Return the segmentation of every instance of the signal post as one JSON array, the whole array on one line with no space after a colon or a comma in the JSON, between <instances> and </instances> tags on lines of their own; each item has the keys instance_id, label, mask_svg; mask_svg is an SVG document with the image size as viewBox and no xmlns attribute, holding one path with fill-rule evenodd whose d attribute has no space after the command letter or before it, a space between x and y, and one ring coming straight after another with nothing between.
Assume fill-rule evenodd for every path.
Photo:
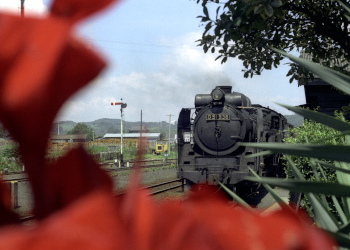
<instances>
[{"instance_id":1,"label":"signal post","mask_svg":"<svg viewBox=\"0 0 350 250\"><path fill-rule=\"evenodd\" d=\"M120 105L121 117L121 139L120 152L120 156L119 167L124 166L123 153L123 122L124 118L123 109L127 107L127 104L123 102L122 103L122 98L120 102L112 102L111 105Z\"/></svg>"}]
</instances>

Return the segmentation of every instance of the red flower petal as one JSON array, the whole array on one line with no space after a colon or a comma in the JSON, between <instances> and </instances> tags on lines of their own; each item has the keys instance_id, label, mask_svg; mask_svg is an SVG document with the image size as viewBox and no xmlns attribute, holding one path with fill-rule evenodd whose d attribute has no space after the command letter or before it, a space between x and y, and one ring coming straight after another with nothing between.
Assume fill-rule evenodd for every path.
<instances>
[{"instance_id":1,"label":"red flower petal","mask_svg":"<svg viewBox=\"0 0 350 250\"><path fill-rule=\"evenodd\" d=\"M92 191L100 189L105 189L112 193L113 188L113 184L110 177L95 161L91 155L87 154L81 146L72 150L56 162L46 167L43 173L42 172L44 188L35 203L36 217L41 218L65 207Z\"/></svg>"},{"instance_id":2,"label":"red flower petal","mask_svg":"<svg viewBox=\"0 0 350 250\"><path fill-rule=\"evenodd\" d=\"M186 201L169 201L162 203L157 203L145 190L141 190L133 198L133 207L125 207L125 201L120 199L117 203L106 189L100 189L83 197L61 211L40 223L36 229L29 231L17 226L13 228L9 227L4 231L0 231L0 249L25 249L29 250L50 249L70 250L111 249L137 249L142 250L165 249L202 250L211 249L250 250L254 249L279 250L301 249L306 250L331 250L336 246L335 241L323 232L306 222L299 216L286 210L275 212L264 216L231 206L224 200L216 198L215 193L210 193L206 196L201 193L196 194Z\"/></svg>"},{"instance_id":3,"label":"red flower petal","mask_svg":"<svg viewBox=\"0 0 350 250\"><path fill-rule=\"evenodd\" d=\"M90 50L82 43L70 37L70 26L68 22L53 18L44 19L28 18L24 19L9 15L1 15L0 42L2 46L0 53L0 120L20 146L20 150L31 181L35 198L45 189L42 174L45 167L45 153L53 120L62 104L76 91L91 81L101 70L105 65L104 61L94 52ZM50 36L50 42L47 42L47 36L54 31L55 36Z\"/></svg>"},{"instance_id":4,"label":"red flower petal","mask_svg":"<svg viewBox=\"0 0 350 250\"><path fill-rule=\"evenodd\" d=\"M33 149L39 158L44 156L49 133L54 117L65 100L95 77L105 65L101 58L78 41L71 39L69 31L70 26L65 22L53 18L45 20L35 19L22 19L7 15L1 17L3 24L0 33L0 42L4 48L0 51L0 66L5 69L0 72L1 83L0 88L0 118L11 134L20 144L22 149L33 151ZM47 43L47 35L54 31L55 35ZM36 147L31 146L35 140Z\"/></svg>"},{"instance_id":5,"label":"red flower petal","mask_svg":"<svg viewBox=\"0 0 350 250\"><path fill-rule=\"evenodd\" d=\"M112 0L56 0L53 4L49 18L44 19L28 18L24 19L8 15L0 16L0 100L0 120L19 143L25 165L27 169L35 197L36 215L40 218L50 215L52 216L38 223L38 227L32 230L21 227L4 227L0 232L0 249L52 249L96 250L101 249L183 249L236 249L243 250L258 249L277 250L292 249L319 250L333 249L336 242L320 230L313 227L295 214L285 210L264 216L240 209L230 207L227 202L212 191L201 190L185 202L169 202L158 204L143 190L137 190L140 171L135 175L128 194L117 203L112 197L112 184L110 179L86 153L82 148L75 149L56 163L49 165L45 162L45 151L51 125L56 114L64 101L98 74L104 66L104 62L98 55L87 48L70 34L71 25L78 20L109 4ZM0 216L8 216L5 206L6 202L0 202ZM55 32L51 39L47 42L48 34Z\"/></svg>"},{"instance_id":6,"label":"red flower petal","mask_svg":"<svg viewBox=\"0 0 350 250\"><path fill-rule=\"evenodd\" d=\"M13 250L25 249L28 250L40 250L45 249L56 250L104 250L127 249L128 244L124 240L124 231L119 220L115 203L115 199L111 198L111 192L101 191L93 192L74 203L69 207L49 218L39 223L38 227L31 230L23 226L18 226L8 227L4 230L0 231L0 249Z\"/></svg>"},{"instance_id":7,"label":"red flower petal","mask_svg":"<svg viewBox=\"0 0 350 250\"><path fill-rule=\"evenodd\" d=\"M331 250L337 244L329 235L314 227L302 217L289 210L283 210L264 216L248 211L236 206L230 206L225 198L210 188L205 187L184 201L169 201L157 204L152 197L148 196L148 192L141 190L135 193L132 189L120 203L118 210L127 241L129 249L167 249L198 250L212 249L249 250L253 249L280 250L298 249L313 250Z\"/></svg>"},{"instance_id":8,"label":"red flower petal","mask_svg":"<svg viewBox=\"0 0 350 250\"><path fill-rule=\"evenodd\" d=\"M143 232L140 230L128 231L132 234L128 237L141 240L143 234L150 236L141 243L146 244L154 249L236 249L242 250L261 249L271 250L296 249L318 250L325 249L332 249L336 244L334 240L325 233L306 222L300 217L289 210L284 210L273 213L266 216L262 216L257 213L252 213L238 207L232 207L223 199L217 198L217 193L205 191L197 193L188 200L180 202L167 202L157 206L144 200L142 204L138 202L129 216L137 218L140 211L144 211L143 218ZM135 228L140 228L139 224L135 223ZM147 198L143 197L140 201ZM150 248L140 248L143 249L152 249ZM153 221L153 223L146 222Z\"/></svg>"}]
</instances>

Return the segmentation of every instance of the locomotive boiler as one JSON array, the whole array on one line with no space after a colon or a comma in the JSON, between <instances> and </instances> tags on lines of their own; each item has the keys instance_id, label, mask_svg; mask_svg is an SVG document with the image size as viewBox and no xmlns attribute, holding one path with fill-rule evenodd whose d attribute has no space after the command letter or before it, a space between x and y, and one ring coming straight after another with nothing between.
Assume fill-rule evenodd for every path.
<instances>
[{"instance_id":1,"label":"locomotive boiler","mask_svg":"<svg viewBox=\"0 0 350 250\"><path fill-rule=\"evenodd\" d=\"M279 176L284 174L281 156L277 154L247 158L247 156L260 152L259 149L245 146L241 146L241 142L282 142L287 121L284 116L266 107L259 105L251 104L250 99L243 94L236 92L232 92L232 86L218 86L209 94L197 94L195 98L195 108L183 108L179 114L177 135L178 139L178 177L186 180L186 184L190 186L194 184L206 183L210 185L216 185L220 182L229 187L246 200L255 196L260 188L259 184L243 180L247 176L251 176L250 167L261 176Z\"/></svg>"}]
</instances>

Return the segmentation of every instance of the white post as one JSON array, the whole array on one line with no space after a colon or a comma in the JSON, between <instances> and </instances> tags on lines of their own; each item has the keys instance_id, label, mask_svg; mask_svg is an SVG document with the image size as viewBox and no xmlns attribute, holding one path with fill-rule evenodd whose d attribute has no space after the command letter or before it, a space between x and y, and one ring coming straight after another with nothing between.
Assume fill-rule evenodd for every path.
<instances>
[{"instance_id":1,"label":"white post","mask_svg":"<svg viewBox=\"0 0 350 250\"><path fill-rule=\"evenodd\" d=\"M123 166L123 109L127 107L127 104L122 102L122 100L121 98L121 102L117 102L113 103L112 101L111 105L121 105L120 112L121 110L121 141L120 152L121 154L119 164Z\"/></svg>"},{"instance_id":2,"label":"white post","mask_svg":"<svg viewBox=\"0 0 350 250\"><path fill-rule=\"evenodd\" d=\"M121 104L121 110L120 108L121 114L121 162L123 165L123 107Z\"/></svg>"},{"instance_id":3,"label":"white post","mask_svg":"<svg viewBox=\"0 0 350 250\"><path fill-rule=\"evenodd\" d=\"M171 152L170 147L170 136L171 122L171 118L172 114L169 114L169 129L168 144L168 154L170 157L170 150Z\"/></svg>"}]
</instances>

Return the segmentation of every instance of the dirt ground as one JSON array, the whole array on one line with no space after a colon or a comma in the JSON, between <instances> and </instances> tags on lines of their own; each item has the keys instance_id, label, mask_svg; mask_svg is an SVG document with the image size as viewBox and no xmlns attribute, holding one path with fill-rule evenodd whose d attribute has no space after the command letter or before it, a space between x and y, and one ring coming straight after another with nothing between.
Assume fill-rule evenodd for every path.
<instances>
[{"instance_id":1,"label":"dirt ground","mask_svg":"<svg viewBox=\"0 0 350 250\"><path fill-rule=\"evenodd\" d=\"M169 180L177 178L176 173L176 168L162 169L156 170L158 169L153 168L143 172L142 177L142 184L147 185L149 185L163 181ZM130 178L132 174L132 170L128 173L124 172L120 172L118 175L113 177L114 182L116 189L124 189L126 188Z\"/></svg>"}]
</instances>

